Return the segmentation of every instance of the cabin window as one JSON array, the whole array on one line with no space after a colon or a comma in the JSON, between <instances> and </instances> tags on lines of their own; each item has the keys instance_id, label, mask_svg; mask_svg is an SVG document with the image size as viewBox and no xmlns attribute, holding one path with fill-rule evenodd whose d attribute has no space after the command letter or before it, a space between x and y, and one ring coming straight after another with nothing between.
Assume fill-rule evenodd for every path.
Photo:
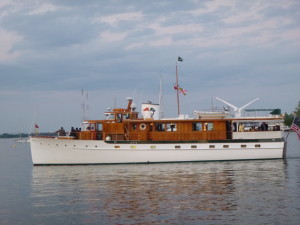
<instances>
[{"instance_id":1,"label":"cabin window","mask_svg":"<svg viewBox=\"0 0 300 225\"><path fill-rule=\"evenodd\" d=\"M246 148L248 146L244 145L241 145L241 148Z\"/></svg>"},{"instance_id":2,"label":"cabin window","mask_svg":"<svg viewBox=\"0 0 300 225\"><path fill-rule=\"evenodd\" d=\"M151 149L156 149L156 146L150 146Z\"/></svg>"},{"instance_id":3,"label":"cabin window","mask_svg":"<svg viewBox=\"0 0 300 225\"><path fill-rule=\"evenodd\" d=\"M152 132L153 128L153 123L150 123L149 126L149 131Z\"/></svg>"},{"instance_id":4,"label":"cabin window","mask_svg":"<svg viewBox=\"0 0 300 225\"><path fill-rule=\"evenodd\" d=\"M123 118L122 119L122 114L118 113L117 115L116 113L116 122L121 123Z\"/></svg>"},{"instance_id":5,"label":"cabin window","mask_svg":"<svg viewBox=\"0 0 300 225\"><path fill-rule=\"evenodd\" d=\"M114 113L107 113L105 114L106 120L113 120L114 118Z\"/></svg>"},{"instance_id":6,"label":"cabin window","mask_svg":"<svg viewBox=\"0 0 300 225\"><path fill-rule=\"evenodd\" d=\"M256 148L260 148L262 146L260 144L256 144L255 146Z\"/></svg>"},{"instance_id":7,"label":"cabin window","mask_svg":"<svg viewBox=\"0 0 300 225\"><path fill-rule=\"evenodd\" d=\"M90 125L90 130L94 131L95 129L95 124L93 123L91 124Z\"/></svg>"},{"instance_id":8,"label":"cabin window","mask_svg":"<svg viewBox=\"0 0 300 225\"><path fill-rule=\"evenodd\" d=\"M156 123L155 126L156 131L164 131L164 126L163 125L165 124L160 123Z\"/></svg>"},{"instance_id":9,"label":"cabin window","mask_svg":"<svg viewBox=\"0 0 300 225\"><path fill-rule=\"evenodd\" d=\"M213 129L213 123L211 122L207 122L205 123L204 124L204 131L212 131Z\"/></svg>"},{"instance_id":10,"label":"cabin window","mask_svg":"<svg viewBox=\"0 0 300 225\"><path fill-rule=\"evenodd\" d=\"M121 147L119 146L114 146L115 149L119 149Z\"/></svg>"},{"instance_id":11,"label":"cabin window","mask_svg":"<svg viewBox=\"0 0 300 225\"><path fill-rule=\"evenodd\" d=\"M180 149L182 147L178 145L177 146L176 144L175 149Z\"/></svg>"},{"instance_id":12,"label":"cabin window","mask_svg":"<svg viewBox=\"0 0 300 225\"><path fill-rule=\"evenodd\" d=\"M215 145L209 145L209 148L215 148Z\"/></svg>"},{"instance_id":13,"label":"cabin window","mask_svg":"<svg viewBox=\"0 0 300 225\"><path fill-rule=\"evenodd\" d=\"M102 131L103 130L103 126L102 123L97 123L97 129L98 131Z\"/></svg>"},{"instance_id":14,"label":"cabin window","mask_svg":"<svg viewBox=\"0 0 300 225\"><path fill-rule=\"evenodd\" d=\"M136 146L131 146L131 149L136 149Z\"/></svg>"},{"instance_id":15,"label":"cabin window","mask_svg":"<svg viewBox=\"0 0 300 225\"><path fill-rule=\"evenodd\" d=\"M223 145L223 148L229 148L229 145Z\"/></svg>"},{"instance_id":16,"label":"cabin window","mask_svg":"<svg viewBox=\"0 0 300 225\"><path fill-rule=\"evenodd\" d=\"M193 131L202 131L202 123L198 122L197 123L193 123Z\"/></svg>"},{"instance_id":17,"label":"cabin window","mask_svg":"<svg viewBox=\"0 0 300 225\"><path fill-rule=\"evenodd\" d=\"M172 123L168 123L167 125L166 123L166 131L172 131L170 132L176 131L176 124Z\"/></svg>"},{"instance_id":18,"label":"cabin window","mask_svg":"<svg viewBox=\"0 0 300 225\"><path fill-rule=\"evenodd\" d=\"M123 115L123 119L130 119L130 114L128 113L124 114Z\"/></svg>"},{"instance_id":19,"label":"cabin window","mask_svg":"<svg viewBox=\"0 0 300 225\"><path fill-rule=\"evenodd\" d=\"M90 130L89 124L88 123L84 123L82 126L82 129L83 131Z\"/></svg>"},{"instance_id":20,"label":"cabin window","mask_svg":"<svg viewBox=\"0 0 300 225\"><path fill-rule=\"evenodd\" d=\"M236 132L237 130L237 123L235 121L233 124L232 130L233 128L233 132Z\"/></svg>"},{"instance_id":21,"label":"cabin window","mask_svg":"<svg viewBox=\"0 0 300 225\"><path fill-rule=\"evenodd\" d=\"M132 130L136 130L137 128L137 124L132 124Z\"/></svg>"},{"instance_id":22,"label":"cabin window","mask_svg":"<svg viewBox=\"0 0 300 225\"><path fill-rule=\"evenodd\" d=\"M191 148L195 149L196 147L197 149L197 145L191 145Z\"/></svg>"}]
</instances>

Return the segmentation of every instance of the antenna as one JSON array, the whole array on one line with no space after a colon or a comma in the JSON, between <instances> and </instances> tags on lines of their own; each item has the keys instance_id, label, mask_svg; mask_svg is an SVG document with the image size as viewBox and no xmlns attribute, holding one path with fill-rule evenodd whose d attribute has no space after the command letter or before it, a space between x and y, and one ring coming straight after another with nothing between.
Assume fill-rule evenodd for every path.
<instances>
[{"instance_id":1,"label":"antenna","mask_svg":"<svg viewBox=\"0 0 300 225\"><path fill-rule=\"evenodd\" d=\"M258 100L260 99L258 98L257 98L246 104L239 108L228 102L217 97L215 98L220 101L233 108L235 113L235 117L237 118L241 117L241 111L248 106Z\"/></svg>"},{"instance_id":2,"label":"antenna","mask_svg":"<svg viewBox=\"0 0 300 225\"><path fill-rule=\"evenodd\" d=\"M87 119L88 105L88 93L87 91L85 95L84 96L84 91L82 88L81 93L81 101L82 115L81 113L82 121L83 121Z\"/></svg>"},{"instance_id":3,"label":"antenna","mask_svg":"<svg viewBox=\"0 0 300 225\"><path fill-rule=\"evenodd\" d=\"M38 113L38 109L39 105L37 103L36 107L33 120L32 121L28 135L29 137L34 127L34 123L36 123Z\"/></svg>"},{"instance_id":4,"label":"antenna","mask_svg":"<svg viewBox=\"0 0 300 225\"><path fill-rule=\"evenodd\" d=\"M89 106L88 101L88 91L86 94L86 107L85 112L86 116L85 114L86 119L85 117L86 120L88 117Z\"/></svg>"},{"instance_id":5,"label":"antenna","mask_svg":"<svg viewBox=\"0 0 300 225\"><path fill-rule=\"evenodd\" d=\"M159 118L163 118L163 113L164 115L163 110L163 90L162 81L163 83L162 77L162 73L160 76L160 88L159 97L159 101L160 113Z\"/></svg>"}]
</instances>

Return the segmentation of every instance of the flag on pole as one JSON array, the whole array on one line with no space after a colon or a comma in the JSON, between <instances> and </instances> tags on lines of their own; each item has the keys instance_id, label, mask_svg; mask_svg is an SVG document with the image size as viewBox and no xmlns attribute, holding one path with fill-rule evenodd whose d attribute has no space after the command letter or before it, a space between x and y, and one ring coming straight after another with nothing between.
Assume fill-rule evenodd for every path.
<instances>
[{"instance_id":1,"label":"flag on pole","mask_svg":"<svg viewBox=\"0 0 300 225\"><path fill-rule=\"evenodd\" d=\"M174 83L174 89L180 91L178 92L184 95L188 94L187 93L187 90L180 87L179 84L177 87Z\"/></svg>"},{"instance_id":2,"label":"flag on pole","mask_svg":"<svg viewBox=\"0 0 300 225\"><path fill-rule=\"evenodd\" d=\"M35 126L35 134L37 137L38 133L38 129L39 127L36 123Z\"/></svg>"},{"instance_id":3,"label":"flag on pole","mask_svg":"<svg viewBox=\"0 0 300 225\"><path fill-rule=\"evenodd\" d=\"M290 129L296 132L299 140L300 140L300 126L299 128L300 124L300 117L295 117L293 123L294 124L292 124Z\"/></svg>"},{"instance_id":4,"label":"flag on pole","mask_svg":"<svg viewBox=\"0 0 300 225\"><path fill-rule=\"evenodd\" d=\"M183 59L180 57L178 57L178 61L183 62Z\"/></svg>"}]
</instances>

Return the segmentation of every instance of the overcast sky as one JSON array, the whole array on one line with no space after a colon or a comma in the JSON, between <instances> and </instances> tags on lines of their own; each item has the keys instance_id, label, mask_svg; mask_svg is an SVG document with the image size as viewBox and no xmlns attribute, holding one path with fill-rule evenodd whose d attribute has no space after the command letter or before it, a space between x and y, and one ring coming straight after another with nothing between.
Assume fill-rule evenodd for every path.
<instances>
[{"instance_id":1,"label":"overcast sky","mask_svg":"<svg viewBox=\"0 0 300 225\"><path fill-rule=\"evenodd\" d=\"M0 134L6 132L13 133L29 131L33 120L39 125L41 131L54 131L63 125L68 131L71 126L79 127L81 119L81 89L88 93L88 119L101 119L107 107L126 107L126 97L132 96L137 104L151 100L158 104L160 75L163 81L164 112L169 117L177 115L176 97L173 87L175 80L175 67L178 55L183 58L183 62L179 62L179 85L188 91L187 96L180 96L182 113L192 115L193 110L209 109L213 106L224 106L214 97L220 97L239 107L258 97L261 99L248 108L281 108L283 112L292 113L300 100L300 0L253 0L249 1L237 0L162 0L156 1L134 0L0 0Z\"/></svg>"}]
</instances>

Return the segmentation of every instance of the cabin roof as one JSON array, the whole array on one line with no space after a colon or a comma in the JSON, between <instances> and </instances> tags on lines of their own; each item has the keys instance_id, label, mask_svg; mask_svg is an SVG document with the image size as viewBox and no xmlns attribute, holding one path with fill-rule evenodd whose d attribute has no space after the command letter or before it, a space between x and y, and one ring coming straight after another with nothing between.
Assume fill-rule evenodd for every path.
<instances>
[{"instance_id":1,"label":"cabin roof","mask_svg":"<svg viewBox=\"0 0 300 225\"><path fill-rule=\"evenodd\" d=\"M196 119L192 118L186 119L159 119L161 120L145 119L141 118L132 120L133 119L125 119L124 118L123 123L129 123L127 122L134 123L149 123L153 122L158 123L169 123L188 122L223 122L227 121L246 122L254 122L273 121L281 122L283 121L283 117L245 117L243 118L235 118L215 119L211 118L203 119ZM89 122L90 123L103 123L114 122L114 120L109 120L104 119L100 120L88 120L84 121L85 123Z\"/></svg>"}]
</instances>

